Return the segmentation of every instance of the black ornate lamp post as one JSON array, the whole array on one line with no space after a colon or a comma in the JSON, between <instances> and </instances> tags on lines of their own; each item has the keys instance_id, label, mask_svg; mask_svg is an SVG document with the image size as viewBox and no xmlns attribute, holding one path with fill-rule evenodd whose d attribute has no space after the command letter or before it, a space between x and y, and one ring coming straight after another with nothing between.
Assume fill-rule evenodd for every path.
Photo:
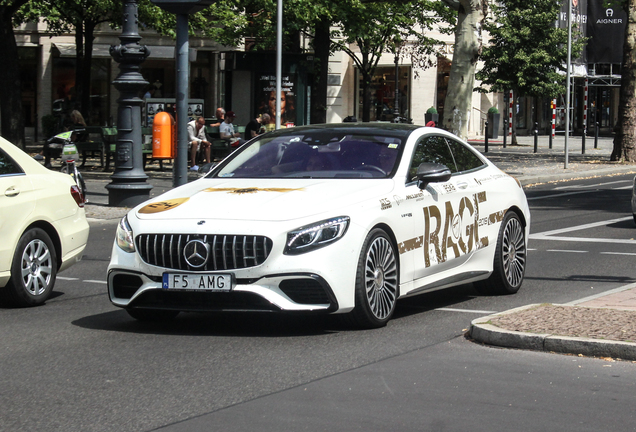
<instances>
[{"instance_id":1,"label":"black ornate lamp post","mask_svg":"<svg viewBox=\"0 0 636 432\"><path fill-rule=\"evenodd\" d=\"M138 32L138 9L137 0L124 0L123 21L123 27L119 45L110 47L110 53L114 60L119 63L120 73L113 82L114 86L120 93L117 119L118 137L116 145L115 170L111 177L112 182L106 186L109 194L109 206L132 207L148 199L152 185L146 183L148 176L144 173L143 162L141 124L141 107L143 102L139 95L148 84L139 71L141 65L150 53L147 47L139 44L141 37Z\"/></svg>"}]
</instances>

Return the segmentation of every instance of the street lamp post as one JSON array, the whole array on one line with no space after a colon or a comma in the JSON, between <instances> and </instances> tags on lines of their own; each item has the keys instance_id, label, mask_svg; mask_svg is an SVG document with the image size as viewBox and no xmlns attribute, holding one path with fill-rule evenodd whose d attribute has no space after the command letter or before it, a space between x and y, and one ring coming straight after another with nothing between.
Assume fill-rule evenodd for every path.
<instances>
[{"instance_id":1,"label":"street lamp post","mask_svg":"<svg viewBox=\"0 0 636 432\"><path fill-rule=\"evenodd\" d=\"M147 58L150 53L147 47L139 44L141 37L138 32L138 9L137 0L124 0L123 13L123 27L119 45L110 47L110 53L114 60L119 63L120 73L112 83L119 92L117 123L118 136L116 145L115 164L115 171L111 177L112 182L106 186L109 196L109 206L132 207L148 199L152 185L146 183L148 176L144 173L141 130L141 111L142 99L138 96L148 84L140 73L140 65Z\"/></svg>"},{"instance_id":2,"label":"street lamp post","mask_svg":"<svg viewBox=\"0 0 636 432\"><path fill-rule=\"evenodd\" d=\"M189 14L199 11L212 4L216 0L150 0L156 5L169 12L176 14L177 21L176 64L177 88L176 109L177 149L173 172L173 186L179 186L187 183L188 139L187 125L188 121L187 109L188 105L190 72L189 63L189 39L188 28Z\"/></svg>"}]
</instances>

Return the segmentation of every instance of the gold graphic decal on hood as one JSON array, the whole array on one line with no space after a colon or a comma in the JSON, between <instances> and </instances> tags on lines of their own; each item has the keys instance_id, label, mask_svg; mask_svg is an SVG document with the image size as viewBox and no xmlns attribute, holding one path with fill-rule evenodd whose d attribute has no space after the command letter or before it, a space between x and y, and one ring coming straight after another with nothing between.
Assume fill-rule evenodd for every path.
<instances>
[{"instance_id":1,"label":"gold graphic decal on hood","mask_svg":"<svg viewBox=\"0 0 636 432\"><path fill-rule=\"evenodd\" d=\"M153 213L157 213L169 210L178 206L189 200L187 196L186 198L178 198L159 202L155 202L147 205L143 207L139 210L139 213L149 214Z\"/></svg>"},{"instance_id":2,"label":"gold graphic decal on hood","mask_svg":"<svg viewBox=\"0 0 636 432\"><path fill-rule=\"evenodd\" d=\"M205 192L227 192L227 193L240 195L261 192L278 192L283 193L295 191L301 191L305 189L301 188L267 188L249 187L247 188L207 188L202 191Z\"/></svg>"}]
</instances>

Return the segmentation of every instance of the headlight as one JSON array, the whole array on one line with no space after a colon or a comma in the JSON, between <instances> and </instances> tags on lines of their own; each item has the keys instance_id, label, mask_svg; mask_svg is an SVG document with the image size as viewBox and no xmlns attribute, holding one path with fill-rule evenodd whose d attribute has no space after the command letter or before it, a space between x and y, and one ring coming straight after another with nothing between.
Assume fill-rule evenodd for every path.
<instances>
[{"instance_id":1,"label":"headlight","mask_svg":"<svg viewBox=\"0 0 636 432\"><path fill-rule=\"evenodd\" d=\"M346 216L341 216L298 228L288 233L284 254L291 255L301 254L307 252L326 246L338 240L345 234L349 224L350 218Z\"/></svg>"},{"instance_id":2,"label":"headlight","mask_svg":"<svg viewBox=\"0 0 636 432\"><path fill-rule=\"evenodd\" d=\"M126 252L131 253L135 252L134 239L132 230L127 220L127 216L123 217L118 225L116 233L116 240L117 244L122 250Z\"/></svg>"}]
</instances>

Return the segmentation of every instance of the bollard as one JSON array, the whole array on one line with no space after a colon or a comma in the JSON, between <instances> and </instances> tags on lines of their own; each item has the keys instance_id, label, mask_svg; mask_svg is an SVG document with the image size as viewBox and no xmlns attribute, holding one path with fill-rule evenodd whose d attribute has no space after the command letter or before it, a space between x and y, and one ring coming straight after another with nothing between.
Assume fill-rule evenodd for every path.
<instances>
[{"instance_id":1,"label":"bollard","mask_svg":"<svg viewBox=\"0 0 636 432\"><path fill-rule=\"evenodd\" d=\"M508 132L507 133L508 126L507 121L504 121L503 130L503 148L506 148L506 143Z\"/></svg>"},{"instance_id":2,"label":"bollard","mask_svg":"<svg viewBox=\"0 0 636 432\"><path fill-rule=\"evenodd\" d=\"M553 147L553 136L551 132L549 135L549 149L552 149Z\"/></svg>"},{"instance_id":3,"label":"bollard","mask_svg":"<svg viewBox=\"0 0 636 432\"><path fill-rule=\"evenodd\" d=\"M538 122L535 122L534 126L534 153L537 153L538 151Z\"/></svg>"},{"instance_id":4,"label":"bollard","mask_svg":"<svg viewBox=\"0 0 636 432\"><path fill-rule=\"evenodd\" d=\"M582 154L585 154L586 148L586 135L587 131L585 125L583 129L582 142Z\"/></svg>"},{"instance_id":5,"label":"bollard","mask_svg":"<svg viewBox=\"0 0 636 432\"><path fill-rule=\"evenodd\" d=\"M489 140L488 133L488 121L486 121L485 124L485 153L489 152L488 151L488 138Z\"/></svg>"},{"instance_id":6,"label":"bollard","mask_svg":"<svg viewBox=\"0 0 636 432\"><path fill-rule=\"evenodd\" d=\"M599 128L600 125L599 122L596 122L595 133L594 148L597 149L598 147Z\"/></svg>"}]
</instances>

